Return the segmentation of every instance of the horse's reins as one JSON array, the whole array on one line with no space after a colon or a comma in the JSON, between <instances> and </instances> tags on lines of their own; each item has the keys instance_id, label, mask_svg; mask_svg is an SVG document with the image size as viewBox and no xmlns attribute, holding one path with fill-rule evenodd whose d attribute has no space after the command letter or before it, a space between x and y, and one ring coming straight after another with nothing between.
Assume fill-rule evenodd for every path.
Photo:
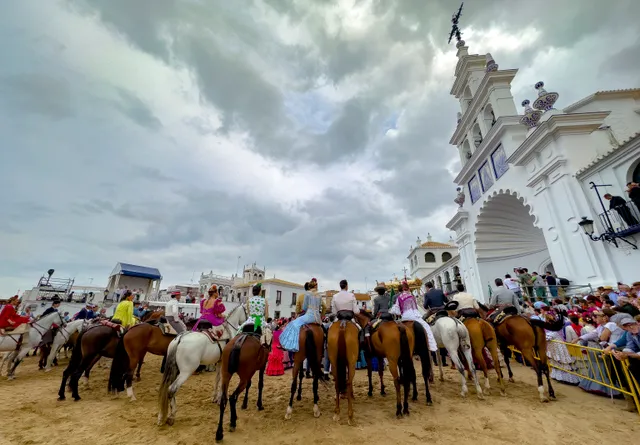
<instances>
[{"instance_id":1,"label":"horse's reins","mask_svg":"<svg viewBox=\"0 0 640 445\"><path fill-rule=\"evenodd\" d=\"M38 324L37 321L32 321L31 326L39 333L42 338L47 331L44 327ZM65 327L66 325L63 319L61 314L57 311L55 313L57 314L61 322L61 327ZM44 331L45 332L43 332L36 328L37 327L38 327Z\"/></svg>"}]
</instances>

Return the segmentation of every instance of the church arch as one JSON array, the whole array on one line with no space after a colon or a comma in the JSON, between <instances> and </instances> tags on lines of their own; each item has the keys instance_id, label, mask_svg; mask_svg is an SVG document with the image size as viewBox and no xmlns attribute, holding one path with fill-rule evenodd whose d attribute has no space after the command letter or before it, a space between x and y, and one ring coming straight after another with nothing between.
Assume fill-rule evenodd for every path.
<instances>
[{"instance_id":1,"label":"church arch","mask_svg":"<svg viewBox=\"0 0 640 445\"><path fill-rule=\"evenodd\" d=\"M452 285L451 278L449 272L450 271L445 271L444 274L444 279L445 291L447 292L451 292L452 290Z\"/></svg>"},{"instance_id":2,"label":"church arch","mask_svg":"<svg viewBox=\"0 0 640 445\"><path fill-rule=\"evenodd\" d=\"M482 144L483 139L482 132L481 132L479 124L475 122L472 128L473 142L476 149Z\"/></svg>"},{"instance_id":3,"label":"church arch","mask_svg":"<svg viewBox=\"0 0 640 445\"><path fill-rule=\"evenodd\" d=\"M472 152L470 144L468 139L465 139L462 145L461 151L463 158L462 162L464 163L465 162L472 157Z\"/></svg>"},{"instance_id":4,"label":"church arch","mask_svg":"<svg viewBox=\"0 0 640 445\"><path fill-rule=\"evenodd\" d=\"M437 281L436 286L437 288L442 289L443 289L443 284L442 277L439 275L436 280Z\"/></svg>"},{"instance_id":5,"label":"church arch","mask_svg":"<svg viewBox=\"0 0 640 445\"><path fill-rule=\"evenodd\" d=\"M496 119L495 114L491 105L492 104L487 104L483 111L483 118L487 131L492 128L495 123L496 123Z\"/></svg>"},{"instance_id":6,"label":"church arch","mask_svg":"<svg viewBox=\"0 0 640 445\"><path fill-rule=\"evenodd\" d=\"M452 257L451 253L447 252L443 252L441 258L442 256L442 262L445 263L449 261Z\"/></svg>"},{"instance_id":7,"label":"church arch","mask_svg":"<svg viewBox=\"0 0 640 445\"><path fill-rule=\"evenodd\" d=\"M640 183L640 159L637 159L632 165L630 169L629 170L628 178L628 182L631 182Z\"/></svg>"},{"instance_id":8,"label":"church arch","mask_svg":"<svg viewBox=\"0 0 640 445\"><path fill-rule=\"evenodd\" d=\"M430 252L426 252L424 256L426 264L427 263L434 263L436 262L436 258L434 253Z\"/></svg>"}]
</instances>

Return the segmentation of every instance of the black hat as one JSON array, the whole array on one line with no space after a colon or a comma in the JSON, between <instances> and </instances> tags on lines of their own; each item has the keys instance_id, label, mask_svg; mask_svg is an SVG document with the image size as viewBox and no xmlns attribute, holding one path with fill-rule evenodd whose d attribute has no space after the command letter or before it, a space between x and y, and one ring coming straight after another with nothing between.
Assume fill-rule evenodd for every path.
<instances>
[{"instance_id":1,"label":"black hat","mask_svg":"<svg viewBox=\"0 0 640 445\"><path fill-rule=\"evenodd\" d=\"M61 303L61 299L60 298L56 293L52 298L52 304Z\"/></svg>"},{"instance_id":2,"label":"black hat","mask_svg":"<svg viewBox=\"0 0 640 445\"><path fill-rule=\"evenodd\" d=\"M458 309L459 303L459 302L454 300L447 303L446 304L444 308L444 309L448 311L453 311Z\"/></svg>"}]
</instances>

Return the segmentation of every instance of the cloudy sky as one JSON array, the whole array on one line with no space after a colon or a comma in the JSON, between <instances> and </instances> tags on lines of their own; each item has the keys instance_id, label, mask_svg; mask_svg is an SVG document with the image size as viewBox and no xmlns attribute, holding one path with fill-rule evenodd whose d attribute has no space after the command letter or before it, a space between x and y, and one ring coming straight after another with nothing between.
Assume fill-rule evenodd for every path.
<instances>
[{"instance_id":1,"label":"cloudy sky","mask_svg":"<svg viewBox=\"0 0 640 445\"><path fill-rule=\"evenodd\" d=\"M345 276L355 289L402 272L408 249L418 235L446 241L450 235L444 226L455 210L453 178L459 166L455 148L447 144L455 125L457 102L449 93L456 61L454 45L447 45L450 18L458 4L443 0L206 0L26 0L1 2L0 13L0 132L3 140L0 161L0 296L31 287L48 267L83 284L104 285L116 261L159 267L167 284L184 283L202 271L233 274L238 260L266 265L268 275L301 282L315 275L327 289ZM561 108L598 90L640 86L640 1L563 0L516 3L509 0L473 0L466 3L461 26L471 53L492 53L501 68L520 68L512 89L517 103L534 96L533 83L543 79L548 89L559 92Z\"/></svg>"}]
</instances>

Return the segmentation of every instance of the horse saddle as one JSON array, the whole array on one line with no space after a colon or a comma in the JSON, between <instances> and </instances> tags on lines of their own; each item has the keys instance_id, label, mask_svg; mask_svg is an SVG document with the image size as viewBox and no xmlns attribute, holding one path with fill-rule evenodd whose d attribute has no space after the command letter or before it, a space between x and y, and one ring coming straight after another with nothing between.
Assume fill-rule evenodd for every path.
<instances>
[{"instance_id":1,"label":"horse saddle","mask_svg":"<svg viewBox=\"0 0 640 445\"><path fill-rule=\"evenodd\" d=\"M121 332L123 327L122 326L120 322L116 322L104 319L103 319L99 321L99 325L109 327L119 333Z\"/></svg>"},{"instance_id":2,"label":"horse saddle","mask_svg":"<svg viewBox=\"0 0 640 445\"><path fill-rule=\"evenodd\" d=\"M374 320L370 323L371 327L371 334L373 334L379 327L382 323L390 321L394 321L394 319L393 315L389 314L385 314L383 315L382 315L378 318Z\"/></svg>"},{"instance_id":3,"label":"horse saddle","mask_svg":"<svg viewBox=\"0 0 640 445\"><path fill-rule=\"evenodd\" d=\"M488 315L487 320L491 323L496 327L502 323L508 318L512 316L517 315L517 309L512 306L506 306L501 308L496 309L495 311Z\"/></svg>"},{"instance_id":4,"label":"horse saddle","mask_svg":"<svg viewBox=\"0 0 640 445\"><path fill-rule=\"evenodd\" d=\"M175 330L171 324L165 321L166 322L161 322L157 324L161 331L163 335L168 336L177 336L178 332Z\"/></svg>"},{"instance_id":5,"label":"horse saddle","mask_svg":"<svg viewBox=\"0 0 640 445\"><path fill-rule=\"evenodd\" d=\"M433 325L441 318L450 316L447 310L443 309L443 310L438 311L433 314L426 320L429 325Z\"/></svg>"},{"instance_id":6,"label":"horse saddle","mask_svg":"<svg viewBox=\"0 0 640 445\"><path fill-rule=\"evenodd\" d=\"M20 336L29 332L29 324L25 323L22 324L21 324L16 328L10 327L6 327L2 329L0 329L0 336Z\"/></svg>"},{"instance_id":7,"label":"horse saddle","mask_svg":"<svg viewBox=\"0 0 640 445\"><path fill-rule=\"evenodd\" d=\"M226 333L223 325L218 326L213 326L203 330L198 331L205 334L212 343L216 343L223 339L224 334Z\"/></svg>"}]
</instances>

